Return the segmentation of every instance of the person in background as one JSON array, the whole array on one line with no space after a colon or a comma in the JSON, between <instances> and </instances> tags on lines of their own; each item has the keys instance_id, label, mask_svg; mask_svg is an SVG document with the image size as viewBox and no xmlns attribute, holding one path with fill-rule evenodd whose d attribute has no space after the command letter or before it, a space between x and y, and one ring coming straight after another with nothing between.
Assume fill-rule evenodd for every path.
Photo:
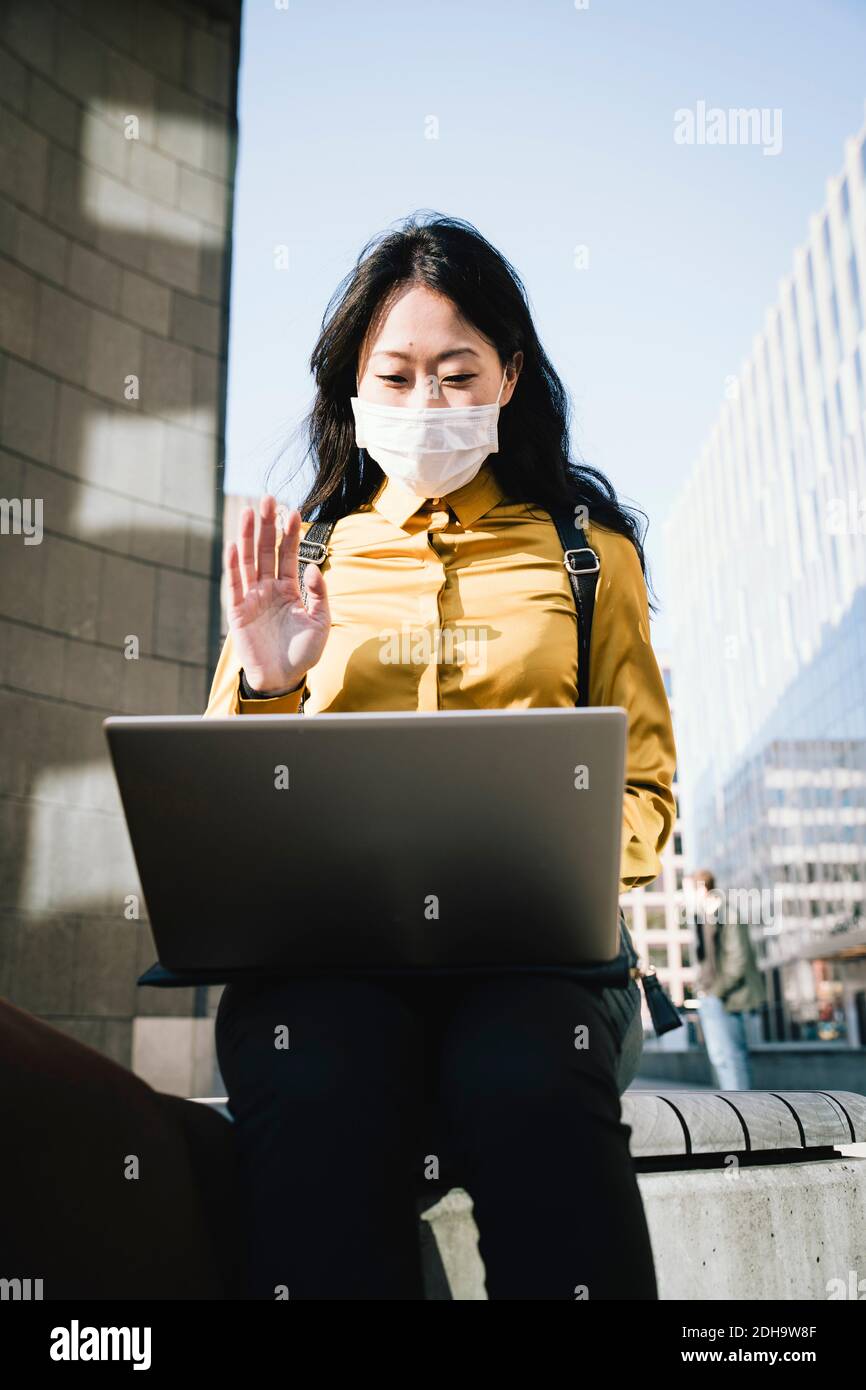
<instances>
[{"instance_id":1,"label":"person in background","mask_svg":"<svg viewBox=\"0 0 866 1390\"><path fill-rule=\"evenodd\" d=\"M721 1090L747 1090L753 1087L745 1020L746 1014L759 1008L766 1000L765 984L756 960L748 925L739 921L726 922L724 912L719 914L721 899L715 892L715 877L709 870L700 870L694 875L697 909L695 913L698 1009L708 1054Z\"/></svg>"}]
</instances>

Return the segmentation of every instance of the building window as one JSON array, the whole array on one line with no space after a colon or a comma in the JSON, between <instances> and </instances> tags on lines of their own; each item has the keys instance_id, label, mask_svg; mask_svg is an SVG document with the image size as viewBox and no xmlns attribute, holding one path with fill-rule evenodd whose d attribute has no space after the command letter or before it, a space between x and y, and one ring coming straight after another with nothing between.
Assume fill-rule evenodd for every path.
<instances>
[{"instance_id":1,"label":"building window","mask_svg":"<svg viewBox=\"0 0 866 1390\"><path fill-rule=\"evenodd\" d=\"M855 253L852 251L849 262L849 272L851 284L852 301L854 306L858 332L862 330L863 324L863 317L860 290L859 278Z\"/></svg>"},{"instance_id":2,"label":"building window","mask_svg":"<svg viewBox=\"0 0 866 1390\"><path fill-rule=\"evenodd\" d=\"M832 250L830 226L829 217L825 216L822 227L822 235L824 247L829 273L832 280Z\"/></svg>"}]
</instances>

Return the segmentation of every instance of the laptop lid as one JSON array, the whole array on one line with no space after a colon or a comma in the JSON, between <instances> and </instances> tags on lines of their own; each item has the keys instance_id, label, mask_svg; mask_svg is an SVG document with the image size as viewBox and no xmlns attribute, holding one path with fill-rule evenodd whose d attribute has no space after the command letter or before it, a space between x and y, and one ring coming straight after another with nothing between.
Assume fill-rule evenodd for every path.
<instances>
[{"instance_id":1,"label":"laptop lid","mask_svg":"<svg viewBox=\"0 0 866 1390\"><path fill-rule=\"evenodd\" d=\"M226 973L261 967L316 969L464 966L579 965L610 959L617 954L620 856L627 716L622 708L555 709L282 715L212 719L176 716L109 718L104 724L160 962L170 970Z\"/></svg>"}]
</instances>

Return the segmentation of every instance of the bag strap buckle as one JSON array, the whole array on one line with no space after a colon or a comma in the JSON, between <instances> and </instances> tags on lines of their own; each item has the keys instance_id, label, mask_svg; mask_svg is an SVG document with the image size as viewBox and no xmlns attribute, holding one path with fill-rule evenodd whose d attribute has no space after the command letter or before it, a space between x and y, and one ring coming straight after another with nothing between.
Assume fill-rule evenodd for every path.
<instances>
[{"instance_id":1,"label":"bag strap buckle","mask_svg":"<svg viewBox=\"0 0 866 1390\"><path fill-rule=\"evenodd\" d=\"M583 547L576 549L567 549L564 553L564 564L569 573L574 575L598 573L600 569L600 560L595 551L588 547ZM579 567L571 557L586 555L591 556L594 563Z\"/></svg>"},{"instance_id":2,"label":"bag strap buckle","mask_svg":"<svg viewBox=\"0 0 866 1390\"><path fill-rule=\"evenodd\" d=\"M327 548L325 544L304 539L299 542L299 559L305 562L319 565L323 564L327 556ZM313 553L306 553L312 551Z\"/></svg>"}]
</instances>

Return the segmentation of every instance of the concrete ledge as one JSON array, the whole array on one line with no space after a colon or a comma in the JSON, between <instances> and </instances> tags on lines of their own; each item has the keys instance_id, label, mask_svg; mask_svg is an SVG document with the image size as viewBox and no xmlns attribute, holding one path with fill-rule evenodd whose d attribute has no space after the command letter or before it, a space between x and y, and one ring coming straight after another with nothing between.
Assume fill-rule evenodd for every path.
<instances>
[{"instance_id":1,"label":"concrete ledge","mask_svg":"<svg viewBox=\"0 0 866 1390\"><path fill-rule=\"evenodd\" d=\"M638 1180L648 1221L661 1300L821 1300L850 1296L850 1272L860 1279L866 1270L866 1160L855 1157L723 1170L641 1174Z\"/></svg>"},{"instance_id":2,"label":"concrete ledge","mask_svg":"<svg viewBox=\"0 0 866 1390\"><path fill-rule=\"evenodd\" d=\"M430 1224L438 1249L439 1256L450 1290L450 1298L455 1301L486 1301L485 1272L478 1246L479 1233L473 1215L472 1199L464 1189L452 1189L432 1207L423 1213L421 1219Z\"/></svg>"}]
</instances>

